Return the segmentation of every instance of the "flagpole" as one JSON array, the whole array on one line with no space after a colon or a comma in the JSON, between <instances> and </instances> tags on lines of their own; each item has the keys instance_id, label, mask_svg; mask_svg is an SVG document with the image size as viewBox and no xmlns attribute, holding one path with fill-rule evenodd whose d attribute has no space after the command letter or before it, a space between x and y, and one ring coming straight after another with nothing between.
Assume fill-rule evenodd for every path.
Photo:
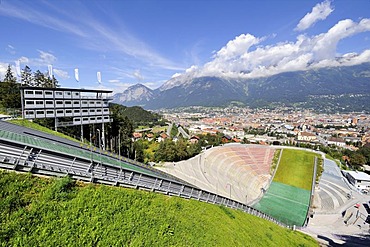
<instances>
[{"instance_id":1,"label":"flagpole","mask_svg":"<svg viewBox=\"0 0 370 247\"><path fill-rule=\"evenodd\" d=\"M103 103L104 101L101 93L102 107L102 134L101 139L102 137L103 150L105 150L105 130L104 125L103 108ZM100 86L102 81L101 73L99 70L97 73L97 80L99 84Z\"/></svg>"}]
</instances>

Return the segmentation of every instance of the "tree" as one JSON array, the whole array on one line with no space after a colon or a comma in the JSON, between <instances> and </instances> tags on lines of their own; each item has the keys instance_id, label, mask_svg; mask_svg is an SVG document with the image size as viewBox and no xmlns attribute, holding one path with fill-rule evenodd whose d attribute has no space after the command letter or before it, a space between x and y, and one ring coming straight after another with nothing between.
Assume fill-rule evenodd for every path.
<instances>
[{"instance_id":1,"label":"tree","mask_svg":"<svg viewBox=\"0 0 370 247\"><path fill-rule=\"evenodd\" d=\"M21 76L21 81L23 85L28 86L33 86L33 79L32 72L30 68L30 66L29 68L27 64L23 70L22 69Z\"/></svg>"},{"instance_id":2,"label":"tree","mask_svg":"<svg viewBox=\"0 0 370 247\"><path fill-rule=\"evenodd\" d=\"M47 88L55 88L59 87L59 83L57 79L56 79L54 75L53 75L51 80L47 73L46 72L44 75L44 82L42 86L42 87Z\"/></svg>"},{"instance_id":3,"label":"tree","mask_svg":"<svg viewBox=\"0 0 370 247\"><path fill-rule=\"evenodd\" d=\"M48 79L44 77L46 76L39 70L35 71L33 77L34 81L33 79L34 83L33 86L38 87L43 87L43 84L44 86L46 80Z\"/></svg>"},{"instance_id":4,"label":"tree","mask_svg":"<svg viewBox=\"0 0 370 247\"><path fill-rule=\"evenodd\" d=\"M0 95L1 93L1 102L4 108L21 108L21 102L20 89L19 85L16 81L16 77L14 76L10 65L8 65L7 71L5 75L5 77L2 83L1 84Z\"/></svg>"},{"instance_id":5,"label":"tree","mask_svg":"<svg viewBox=\"0 0 370 247\"><path fill-rule=\"evenodd\" d=\"M361 153L355 152L350 156L350 164L356 168L360 168L362 165L366 164L366 159Z\"/></svg>"},{"instance_id":6,"label":"tree","mask_svg":"<svg viewBox=\"0 0 370 247\"><path fill-rule=\"evenodd\" d=\"M11 67L12 66L8 65L7 71L4 78L3 82L16 83L16 78L13 74L12 69L11 71Z\"/></svg>"}]
</instances>

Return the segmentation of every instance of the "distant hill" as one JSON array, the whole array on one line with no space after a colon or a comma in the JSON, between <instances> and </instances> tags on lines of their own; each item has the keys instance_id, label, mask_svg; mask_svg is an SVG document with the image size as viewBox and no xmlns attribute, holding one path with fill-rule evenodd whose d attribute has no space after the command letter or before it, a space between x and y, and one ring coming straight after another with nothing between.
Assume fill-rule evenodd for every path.
<instances>
[{"instance_id":1,"label":"distant hill","mask_svg":"<svg viewBox=\"0 0 370 247\"><path fill-rule=\"evenodd\" d=\"M288 72L283 73L272 76L252 79L241 79L214 77L180 78L176 77L168 81L158 89L152 90L142 85L134 85L121 94L116 94L114 102L129 106L134 105L139 105L146 109L171 108L183 106L224 106L234 102L252 107L265 107L277 105L298 106L305 108L311 107L318 110L333 111L359 111L363 110L370 111L370 66L370 62L353 66L331 67L304 71ZM146 92L141 95L136 94L134 99L130 99L127 95L133 92Z\"/></svg>"},{"instance_id":2,"label":"distant hill","mask_svg":"<svg viewBox=\"0 0 370 247\"><path fill-rule=\"evenodd\" d=\"M162 118L162 116L158 114L148 111L139 106L133 106L129 107L112 103L114 104L110 104L110 108L112 112L112 113L116 113L131 120L135 127L142 125L152 125L161 124Z\"/></svg>"}]
</instances>

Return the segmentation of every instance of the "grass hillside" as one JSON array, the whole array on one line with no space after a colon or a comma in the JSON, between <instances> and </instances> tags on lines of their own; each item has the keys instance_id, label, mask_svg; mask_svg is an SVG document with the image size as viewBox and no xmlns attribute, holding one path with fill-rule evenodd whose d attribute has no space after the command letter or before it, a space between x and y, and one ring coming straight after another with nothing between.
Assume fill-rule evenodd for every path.
<instances>
[{"instance_id":1,"label":"grass hillside","mask_svg":"<svg viewBox=\"0 0 370 247\"><path fill-rule=\"evenodd\" d=\"M289 149L284 149L282 155L277 171L274 177L273 181L293 186L307 190L311 190L313 176L314 164L314 158L315 156L319 157L319 155L314 153L303 150Z\"/></svg>"},{"instance_id":2,"label":"grass hillside","mask_svg":"<svg viewBox=\"0 0 370 247\"><path fill-rule=\"evenodd\" d=\"M50 134L74 141L78 141L77 142L79 141L69 136L59 132L55 131L52 130L46 127L42 126L38 124L25 119L15 119L13 120L9 120L8 122L19 125L25 127L37 130L45 133Z\"/></svg>"},{"instance_id":3,"label":"grass hillside","mask_svg":"<svg viewBox=\"0 0 370 247\"><path fill-rule=\"evenodd\" d=\"M299 232L282 228L272 223L244 213L215 205L142 191L99 185L87 184L77 184L69 178L50 179L0 170L0 246L319 246L312 238Z\"/></svg>"}]
</instances>

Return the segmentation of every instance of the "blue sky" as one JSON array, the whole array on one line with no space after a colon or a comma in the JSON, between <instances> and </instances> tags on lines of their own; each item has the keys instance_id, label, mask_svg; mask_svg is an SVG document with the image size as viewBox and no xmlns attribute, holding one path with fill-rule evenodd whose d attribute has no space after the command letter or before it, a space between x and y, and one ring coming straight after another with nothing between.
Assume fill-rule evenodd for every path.
<instances>
[{"instance_id":1,"label":"blue sky","mask_svg":"<svg viewBox=\"0 0 370 247\"><path fill-rule=\"evenodd\" d=\"M26 64L34 71L38 69L46 73L48 64L53 64L53 72L63 87L106 88L121 92L129 86L137 83L141 83L153 89L158 87L171 78L212 75L249 78L270 75L282 72L329 66L350 65L370 61L370 0L334 0L330 1L294 0L249 1L239 0L122 0L77 1L73 0L35 1L0 0L0 79L3 78L7 64L15 65L15 61L20 60L22 69ZM74 68L79 68L80 82L76 83L74 76ZM97 84L96 72L101 70L102 84Z\"/></svg>"}]
</instances>

